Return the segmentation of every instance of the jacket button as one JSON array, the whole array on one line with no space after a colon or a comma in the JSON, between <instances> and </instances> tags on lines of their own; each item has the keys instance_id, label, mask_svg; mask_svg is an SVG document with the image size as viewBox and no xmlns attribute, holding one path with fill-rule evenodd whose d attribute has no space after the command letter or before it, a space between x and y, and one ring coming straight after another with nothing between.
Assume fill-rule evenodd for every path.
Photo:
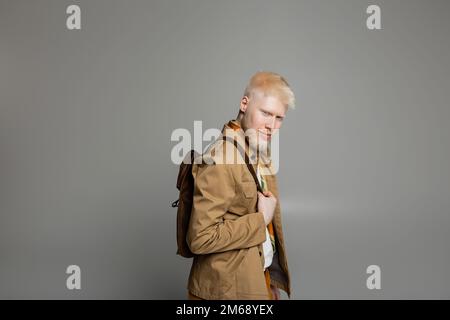
<instances>
[{"instance_id":1,"label":"jacket button","mask_svg":"<svg viewBox=\"0 0 450 320\"><path fill-rule=\"evenodd\" d=\"M260 250L259 253L260 257L262 254Z\"/></svg>"}]
</instances>

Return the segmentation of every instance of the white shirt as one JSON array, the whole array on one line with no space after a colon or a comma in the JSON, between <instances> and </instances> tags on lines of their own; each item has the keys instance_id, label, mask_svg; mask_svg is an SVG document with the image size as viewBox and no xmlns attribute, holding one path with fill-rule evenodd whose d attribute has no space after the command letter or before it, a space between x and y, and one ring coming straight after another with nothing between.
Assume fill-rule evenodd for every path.
<instances>
[{"instance_id":1,"label":"white shirt","mask_svg":"<svg viewBox=\"0 0 450 320\"><path fill-rule=\"evenodd\" d=\"M272 262L273 256L273 249L272 244L270 239L270 235L267 226L266 229L266 240L263 244L264 260L264 270L270 266Z\"/></svg>"}]
</instances>

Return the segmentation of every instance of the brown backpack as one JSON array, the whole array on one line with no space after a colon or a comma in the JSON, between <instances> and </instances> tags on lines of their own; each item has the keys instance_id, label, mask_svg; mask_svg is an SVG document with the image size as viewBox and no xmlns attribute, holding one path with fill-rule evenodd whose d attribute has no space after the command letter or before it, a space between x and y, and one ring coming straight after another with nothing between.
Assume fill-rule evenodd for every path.
<instances>
[{"instance_id":1,"label":"brown backpack","mask_svg":"<svg viewBox=\"0 0 450 320\"><path fill-rule=\"evenodd\" d=\"M192 173L192 168L194 161L194 159L200 155L195 150L191 150L180 165L176 186L179 191L179 198L172 203L172 207L177 207L177 247L177 254L186 258L190 258L196 256L191 251L186 241L186 237L193 204L194 180ZM239 151L243 157L248 168L254 179L259 191L262 192L256 173L253 167L250 163L248 155L236 140L231 140L229 137L223 136L223 140L232 141L234 145Z\"/></svg>"},{"instance_id":2,"label":"brown backpack","mask_svg":"<svg viewBox=\"0 0 450 320\"><path fill-rule=\"evenodd\" d=\"M199 155L195 150L191 150L180 165L176 186L179 191L179 198L172 203L172 207L178 207L177 212L177 246L178 244L177 254L187 258L190 258L194 256L189 247L186 241L186 238L193 202L194 180L192 174L192 167L195 158Z\"/></svg>"}]
</instances>

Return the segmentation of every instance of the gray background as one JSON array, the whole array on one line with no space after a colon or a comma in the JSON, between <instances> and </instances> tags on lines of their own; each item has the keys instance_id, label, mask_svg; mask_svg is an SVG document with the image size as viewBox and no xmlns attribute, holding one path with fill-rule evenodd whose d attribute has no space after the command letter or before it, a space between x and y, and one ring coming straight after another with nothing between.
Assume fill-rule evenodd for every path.
<instances>
[{"instance_id":1,"label":"gray background","mask_svg":"<svg viewBox=\"0 0 450 320\"><path fill-rule=\"evenodd\" d=\"M295 299L343 299L450 298L450 254L448 249L450 220L450 121L449 1L249 1L116 1L34 1L0 0L0 298L52 298L185 299L190 261L175 255L175 211L169 204L178 197L175 185L178 167L170 161L172 131L177 128L193 129L193 120L203 120L203 128L219 128L237 113L239 101L249 77L258 70L272 70L286 76L297 96L297 109L289 112L281 132L281 165L279 179L285 234ZM82 267L82 291L67 291L65 270L72 263ZM382 30L372 32L365 27L367 5L378 4L381 8ZM81 5L82 31L66 30L66 7L71 4ZM366 289L366 268L373 263L381 267L381 290Z\"/></svg>"}]
</instances>

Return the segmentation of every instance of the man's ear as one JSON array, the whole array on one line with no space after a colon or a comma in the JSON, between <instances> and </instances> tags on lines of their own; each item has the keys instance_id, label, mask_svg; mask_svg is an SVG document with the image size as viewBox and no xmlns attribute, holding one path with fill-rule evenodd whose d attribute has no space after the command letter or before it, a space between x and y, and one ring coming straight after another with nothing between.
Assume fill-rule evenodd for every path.
<instances>
[{"instance_id":1,"label":"man's ear","mask_svg":"<svg viewBox=\"0 0 450 320\"><path fill-rule=\"evenodd\" d=\"M241 99L240 108L240 112L241 110L244 114L245 113L248 106L249 100L250 99L246 96L245 96Z\"/></svg>"}]
</instances>

